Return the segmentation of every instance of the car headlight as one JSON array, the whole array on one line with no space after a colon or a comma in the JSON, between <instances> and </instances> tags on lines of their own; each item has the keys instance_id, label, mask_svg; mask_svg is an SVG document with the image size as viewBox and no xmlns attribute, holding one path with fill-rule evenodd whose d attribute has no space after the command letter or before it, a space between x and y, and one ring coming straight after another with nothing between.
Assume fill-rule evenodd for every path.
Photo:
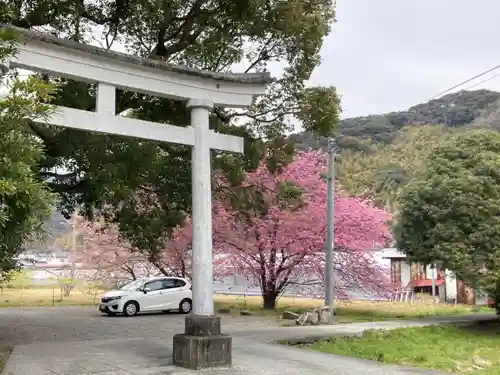
<instances>
[{"instance_id":1,"label":"car headlight","mask_svg":"<svg viewBox=\"0 0 500 375\"><path fill-rule=\"evenodd\" d=\"M121 296L115 296L117 297L112 297L113 300L119 300L123 297Z\"/></svg>"}]
</instances>

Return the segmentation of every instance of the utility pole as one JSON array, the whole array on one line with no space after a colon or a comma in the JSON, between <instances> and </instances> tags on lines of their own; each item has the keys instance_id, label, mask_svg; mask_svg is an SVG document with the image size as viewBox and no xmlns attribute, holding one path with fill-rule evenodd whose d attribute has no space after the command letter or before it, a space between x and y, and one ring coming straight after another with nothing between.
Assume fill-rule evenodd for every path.
<instances>
[{"instance_id":1,"label":"utility pole","mask_svg":"<svg viewBox=\"0 0 500 375\"><path fill-rule=\"evenodd\" d=\"M332 324L334 320L333 291L333 284L334 274L333 270L334 236L334 194L335 172L335 156L336 142L334 138L330 138L328 141L328 156L326 202L326 234L325 238L326 260L324 273L325 275L325 305L329 307L329 320Z\"/></svg>"},{"instance_id":2,"label":"utility pole","mask_svg":"<svg viewBox=\"0 0 500 375\"><path fill-rule=\"evenodd\" d=\"M71 267L71 282L73 283L75 282L76 272L76 265L75 261L76 253L76 234L75 223L72 223L72 243L70 255Z\"/></svg>"},{"instance_id":3,"label":"utility pole","mask_svg":"<svg viewBox=\"0 0 500 375\"><path fill-rule=\"evenodd\" d=\"M436 268L436 264L432 264L431 268L432 286L432 294L433 304L437 303L436 302L436 281L436 276L435 272L437 272Z\"/></svg>"}]
</instances>

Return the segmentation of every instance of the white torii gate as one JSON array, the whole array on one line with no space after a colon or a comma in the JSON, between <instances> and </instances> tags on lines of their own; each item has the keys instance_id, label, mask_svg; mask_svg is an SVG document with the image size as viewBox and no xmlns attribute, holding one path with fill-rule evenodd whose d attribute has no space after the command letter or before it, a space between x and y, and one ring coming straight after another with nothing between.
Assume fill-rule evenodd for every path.
<instances>
[{"instance_id":1,"label":"white torii gate","mask_svg":"<svg viewBox=\"0 0 500 375\"><path fill-rule=\"evenodd\" d=\"M20 36L17 56L3 63L8 68L19 68L71 79L77 81L97 84L97 103L95 112L57 106L57 111L47 120L38 120L38 122L59 126L181 144L192 146L192 203L193 243L192 248L193 314L197 316L213 316L212 222L211 207L211 173L210 152L211 148L239 153L243 153L243 138L216 133L209 129L209 114L214 105L240 108L250 106L254 97L264 93L267 85L272 79L268 73L239 74L229 73L217 73L182 67L153 60L149 60L59 38L49 35L4 25ZM191 126L181 127L139 120L116 115L115 102L116 88L140 93L186 101L191 113Z\"/></svg>"}]
</instances>

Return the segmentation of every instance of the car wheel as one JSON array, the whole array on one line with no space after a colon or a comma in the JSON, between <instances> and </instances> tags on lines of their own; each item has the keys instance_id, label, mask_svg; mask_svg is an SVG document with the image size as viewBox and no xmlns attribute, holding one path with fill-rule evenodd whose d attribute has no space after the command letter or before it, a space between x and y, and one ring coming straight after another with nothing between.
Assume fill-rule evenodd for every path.
<instances>
[{"instance_id":1,"label":"car wheel","mask_svg":"<svg viewBox=\"0 0 500 375\"><path fill-rule=\"evenodd\" d=\"M123 311L124 316L129 317L137 315L137 314L139 311L139 307L138 303L134 301L129 301L131 302L127 302L124 306Z\"/></svg>"},{"instance_id":2,"label":"car wheel","mask_svg":"<svg viewBox=\"0 0 500 375\"><path fill-rule=\"evenodd\" d=\"M192 306L192 300L187 298L181 301L179 305L179 311L183 314L187 314L191 312Z\"/></svg>"}]
</instances>

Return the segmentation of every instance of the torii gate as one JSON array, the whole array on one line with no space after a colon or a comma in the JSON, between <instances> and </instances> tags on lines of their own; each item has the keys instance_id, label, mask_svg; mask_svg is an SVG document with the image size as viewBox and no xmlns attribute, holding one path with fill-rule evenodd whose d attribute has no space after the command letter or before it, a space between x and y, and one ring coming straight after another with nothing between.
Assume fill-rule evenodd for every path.
<instances>
[{"instance_id":1,"label":"torii gate","mask_svg":"<svg viewBox=\"0 0 500 375\"><path fill-rule=\"evenodd\" d=\"M210 152L212 148L227 151L243 153L243 138L216 133L209 129L209 114L214 105L241 108L251 105L253 98L264 93L267 85L273 80L268 73L240 74L227 74L198 70L141 58L58 38L50 35L3 25L19 35L18 55L3 64L8 68L20 68L78 81L97 84L97 103L95 112L63 107L58 107L55 113L47 120L36 120L42 123L72 128L181 144L192 146L192 210L193 232L192 259L193 307L192 314L186 318L185 334L174 336L174 364L195 369L218 366L227 366L231 364L231 337L220 333L220 318L214 316L213 301L211 173ZM186 101L191 113L191 126L179 127L135 119L116 115L115 96L117 88L135 92Z\"/></svg>"}]
</instances>

